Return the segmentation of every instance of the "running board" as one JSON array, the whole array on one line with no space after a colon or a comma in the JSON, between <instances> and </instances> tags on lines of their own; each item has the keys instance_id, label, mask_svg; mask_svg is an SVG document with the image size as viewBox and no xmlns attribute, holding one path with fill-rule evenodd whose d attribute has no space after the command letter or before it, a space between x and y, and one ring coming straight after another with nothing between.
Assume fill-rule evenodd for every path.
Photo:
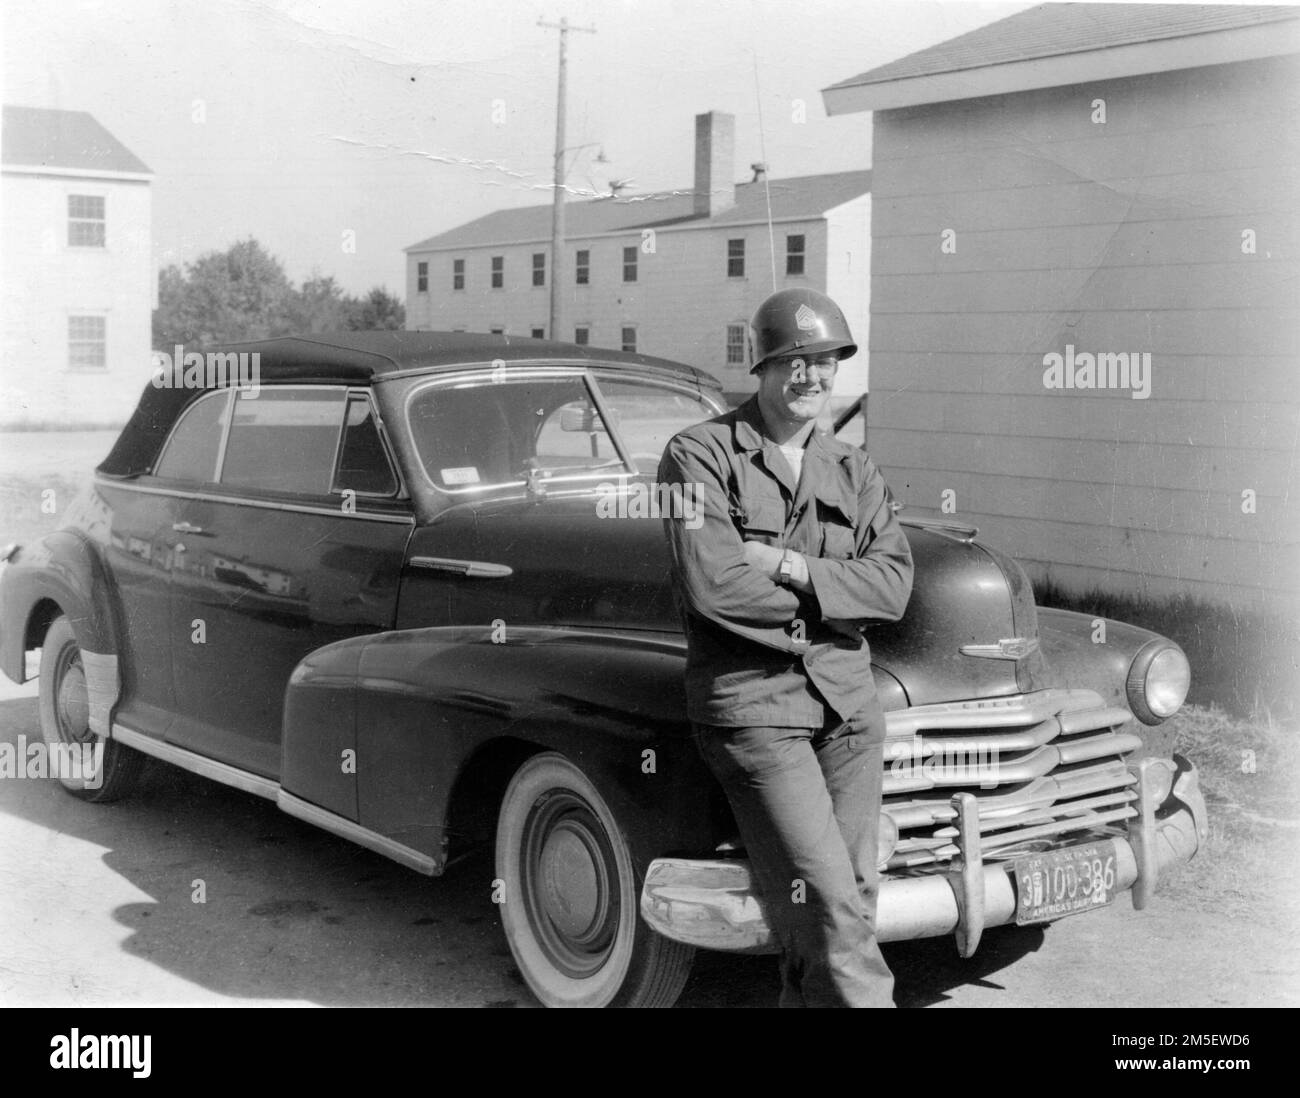
<instances>
[{"instance_id":1,"label":"running board","mask_svg":"<svg viewBox=\"0 0 1300 1098\"><path fill-rule=\"evenodd\" d=\"M216 781L271 800L276 800L280 791L279 783L209 758L126 727L115 722L112 727L112 738L142 753Z\"/></svg>"},{"instance_id":2,"label":"running board","mask_svg":"<svg viewBox=\"0 0 1300 1098\"><path fill-rule=\"evenodd\" d=\"M140 752L217 782L272 800L287 814L389 858L424 875L440 875L445 867L437 859L284 791L279 783L146 735L115 722L112 727L112 738Z\"/></svg>"}]
</instances>

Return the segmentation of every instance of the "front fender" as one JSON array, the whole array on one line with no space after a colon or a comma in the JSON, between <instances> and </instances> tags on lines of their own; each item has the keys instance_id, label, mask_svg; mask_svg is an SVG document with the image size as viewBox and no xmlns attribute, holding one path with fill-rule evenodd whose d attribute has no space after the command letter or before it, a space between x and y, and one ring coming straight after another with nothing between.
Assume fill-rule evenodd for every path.
<instances>
[{"instance_id":1,"label":"front fender","mask_svg":"<svg viewBox=\"0 0 1300 1098\"><path fill-rule=\"evenodd\" d=\"M623 822L634 850L696 848L709 839L712 781L690 742L684 691L684 641L672 635L538 627L476 626L403 630L347 640L316 651L294 670L286 699L282 753L282 787L291 794L335 812L389 839L445 864L448 830L448 809L459 778L482 753L510 743L523 755L540 750L556 750L577 763L598 787ZM354 752L352 773L339 762L349 748Z\"/></svg>"}]
</instances>

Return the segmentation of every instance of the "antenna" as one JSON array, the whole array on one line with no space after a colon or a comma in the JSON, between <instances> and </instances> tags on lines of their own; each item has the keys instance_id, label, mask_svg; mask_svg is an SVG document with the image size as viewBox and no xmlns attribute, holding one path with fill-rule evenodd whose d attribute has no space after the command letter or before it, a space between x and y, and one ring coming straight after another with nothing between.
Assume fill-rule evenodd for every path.
<instances>
[{"instance_id":1,"label":"antenna","mask_svg":"<svg viewBox=\"0 0 1300 1098\"><path fill-rule=\"evenodd\" d=\"M773 293L777 290L777 281L774 233L768 176L768 172L764 170L763 179L765 193ZM768 164L765 144L765 134L762 110L756 51L751 48L753 63L757 110L760 134L760 151L763 163Z\"/></svg>"}]
</instances>

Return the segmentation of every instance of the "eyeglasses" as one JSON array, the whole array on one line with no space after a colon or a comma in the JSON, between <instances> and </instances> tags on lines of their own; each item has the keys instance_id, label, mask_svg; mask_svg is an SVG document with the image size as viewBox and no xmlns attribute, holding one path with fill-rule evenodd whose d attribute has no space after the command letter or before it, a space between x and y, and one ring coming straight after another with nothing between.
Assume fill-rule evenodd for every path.
<instances>
[{"instance_id":1,"label":"eyeglasses","mask_svg":"<svg viewBox=\"0 0 1300 1098\"><path fill-rule=\"evenodd\" d=\"M776 359L772 364L791 374L791 380L798 382L814 373L824 379L831 378L836 374L838 366L838 357L830 353L813 356L793 356Z\"/></svg>"}]
</instances>

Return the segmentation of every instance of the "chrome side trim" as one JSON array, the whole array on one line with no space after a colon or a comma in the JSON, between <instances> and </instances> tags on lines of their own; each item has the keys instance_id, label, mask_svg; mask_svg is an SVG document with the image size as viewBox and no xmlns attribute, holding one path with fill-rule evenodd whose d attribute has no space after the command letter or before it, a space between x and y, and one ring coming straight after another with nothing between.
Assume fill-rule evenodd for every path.
<instances>
[{"instance_id":1,"label":"chrome side trim","mask_svg":"<svg viewBox=\"0 0 1300 1098\"><path fill-rule=\"evenodd\" d=\"M1036 723L1074 711L1104 708L1104 701L1100 695L1091 690L1070 690L1053 688L1028 694L918 706L886 712L887 736L892 737L910 736L920 729L932 730L986 728Z\"/></svg>"},{"instance_id":2,"label":"chrome side trim","mask_svg":"<svg viewBox=\"0 0 1300 1098\"><path fill-rule=\"evenodd\" d=\"M1039 650L1040 642L1038 638L1029 638L1014 637L1003 638L994 644L970 644L960 646L959 650L962 655L1003 660L1021 660Z\"/></svg>"},{"instance_id":3,"label":"chrome side trim","mask_svg":"<svg viewBox=\"0 0 1300 1098\"><path fill-rule=\"evenodd\" d=\"M96 482L113 488L142 493L197 500L214 503L234 504L272 510L315 514L352 520L372 521L414 526L415 521L414 515L393 515L363 512L345 512L340 508L287 503L199 491L171 489L140 485L107 477L96 476Z\"/></svg>"},{"instance_id":4,"label":"chrome side trim","mask_svg":"<svg viewBox=\"0 0 1300 1098\"><path fill-rule=\"evenodd\" d=\"M910 517L900 517L899 521L902 525L906 525L928 530L951 537L965 544L971 544L978 534L978 528L973 525L957 523L952 521L908 516Z\"/></svg>"},{"instance_id":5,"label":"chrome side trim","mask_svg":"<svg viewBox=\"0 0 1300 1098\"><path fill-rule=\"evenodd\" d=\"M486 579L505 578L513 575L513 569L506 565L498 563L426 556L411 556L408 563L413 567L454 573L469 578L481 578Z\"/></svg>"},{"instance_id":6,"label":"chrome side trim","mask_svg":"<svg viewBox=\"0 0 1300 1098\"><path fill-rule=\"evenodd\" d=\"M279 808L288 814L383 855L421 873L431 876L441 873L443 867L438 860L378 833L363 827L359 824L295 796L280 789L276 799Z\"/></svg>"},{"instance_id":7,"label":"chrome side trim","mask_svg":"<svg viewBox=\"0 0 1300 1098\"><path fill-rule=\"evenodd\" d=\"M281 788L277 782L247 772L230 765L197 754L189 750L151 737L116 722L112 727L112 738L143 753L216 781L274 801Z\"/></svg>"}]
</instances>

